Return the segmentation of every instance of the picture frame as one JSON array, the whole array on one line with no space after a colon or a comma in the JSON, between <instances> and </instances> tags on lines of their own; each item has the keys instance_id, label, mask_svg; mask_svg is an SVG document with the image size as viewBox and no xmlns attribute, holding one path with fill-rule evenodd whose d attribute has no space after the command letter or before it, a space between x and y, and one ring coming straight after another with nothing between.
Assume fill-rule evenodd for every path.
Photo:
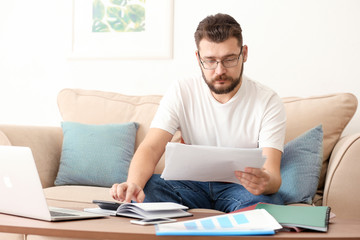
<instances>
[{"instance_id":1,"label":"picture frame","mask_svg":"<svg viewBox=\"0 0 360 240\"><path fill-rule=\"evenodd\" d=\"M96 29L94 18L96 13L94 11L95 7L94 3L103 1L105 3L110 0L93 0L89 1L77 0L73 0L72 45L71 52L69 58L72 59L171 59L173 56L173 0L137 0L144 3L145 14L144 27L139 31L113 31L104 31L100 28ZM109 3L116 3L124 5L121 0L113 0ZM123 0L126 2L132 0Z\"/></svg>"}]
</instances>

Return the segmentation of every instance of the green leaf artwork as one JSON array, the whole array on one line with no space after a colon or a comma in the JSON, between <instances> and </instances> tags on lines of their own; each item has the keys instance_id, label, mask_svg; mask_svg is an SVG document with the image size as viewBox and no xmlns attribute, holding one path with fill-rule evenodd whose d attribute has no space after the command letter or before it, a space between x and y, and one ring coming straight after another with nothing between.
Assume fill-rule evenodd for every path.
<instances>
[{"instance_id":1,"label":"green leaf artwork","mask_svg":"<svg viewBox=\"0 0 360 240\"><path fill-rule=\"evenodd\" d=\"M92 32L140 32L145 31L145 0L93 0L93 15Z\"/></svg>"}]
</instances>

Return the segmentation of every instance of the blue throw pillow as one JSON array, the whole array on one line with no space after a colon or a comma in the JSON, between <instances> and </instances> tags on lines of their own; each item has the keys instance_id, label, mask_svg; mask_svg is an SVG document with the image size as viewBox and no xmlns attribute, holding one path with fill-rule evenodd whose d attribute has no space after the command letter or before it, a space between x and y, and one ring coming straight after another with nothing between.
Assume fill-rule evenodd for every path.
<instances>
[{"instance_id":1,"label":"blue throw pillow","mask_svg":"<svg viewBox=\"0 0 360 240\"><path fill-rule=\"evenodd\" d=\"M311 204L317 189L322 164L323 150L323 133L322 126L320 125L293 139L285 145L281 163L281 170L282 184L279 190L279 193L286 204L295 203L304 203Z\"/></svg>"},{"instance_id":2,"label":"blue throw pillow","mask_svg":"<svg viewBox=\"0 0 360 240\"><path fill-rule=\"evenodd\" d=\"M133 122L121 124L114 124L96 125L84 124L73 122L62 122L63 136L63 144L59 170L55 181L55 185L83 185L109 187L113 184L126 181L130 162L133 156L137 129L138 129L138 123Z\"/></svg>"}]
</instances>

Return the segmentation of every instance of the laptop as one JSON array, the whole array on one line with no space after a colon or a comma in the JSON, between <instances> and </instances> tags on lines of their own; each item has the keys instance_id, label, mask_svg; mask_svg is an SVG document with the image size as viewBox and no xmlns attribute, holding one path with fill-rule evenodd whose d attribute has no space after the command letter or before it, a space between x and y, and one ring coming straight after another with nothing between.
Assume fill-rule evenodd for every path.
<instances>
[{"instance_id":1,"label":"laptop","mask_svg":"<svg viewBox=\"0 0 360 240\"><path fill-rule=\"evenodd\" d=\"M8 214L48 221L58 221L84 219L106 217L103 215L85 212L76 210L60 208L50 207L47 204L31 149L27 147L13 146L0 146L0 213Z\"/></svg>"}]
</instances>

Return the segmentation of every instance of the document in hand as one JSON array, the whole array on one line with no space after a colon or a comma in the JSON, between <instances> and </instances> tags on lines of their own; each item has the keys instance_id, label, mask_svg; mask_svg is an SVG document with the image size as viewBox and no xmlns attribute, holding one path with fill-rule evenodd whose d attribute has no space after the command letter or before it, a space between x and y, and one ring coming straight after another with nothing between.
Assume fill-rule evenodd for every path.
<instances>
[{"instance_id":1,"label":"document in hand","mask_svg":"<svg viewBox=\"0 0 360 240\"><path fill-rule=\"evenodd\" d=\"M330 213L331 208L327 206L295 206L287 205L261 204L257 204L255 209L264 209L268 211L283 227L294 227L312 230L318 231L327 232L328 228L329 219Z\"/></svg>"},{"instance_id":2,"label":"document in hand","mask_svg":"<svg viewBox=\"0 0 360 240\"><path fill-rule=\"evenodd\" d=\"M246 211L238 213L223 214L221 215L193 220L171 223L160 224L156 226L156 235L175 235L220 236L250 235L271 235L275 233L275 230L283 228L265 209L257 209L255 210Z\"/></svg>"},{"instance_id":3,"label":"document in hand","mask_svg":"<svg viewBox=\"0 0 360 240\"><path fill-rule=\"evenodd\" d=\"M234 174L234 170L243 170L247 167L261 168L265 162L266 158L262 154L262 149L254 148L244 149L246 148L234 148L193 145L188 145L177 143L168 143L166 147L165 156L165 167L161 177L167 180L182 180L205 181L214 181L240 183Z\"/></svg>"},{"instance_id":4,"label":"document in hand","mask_svg":"<svg viewBox=\"0 0 360 240\"><path fill-rule=\"evenodd\" d=\"M119 206L117 210L110 210L99 208L85 208L84 211L103 214L113 216L121 216L142 219L170 218L192 216L192 214L186 211L189 208L180 204L169 202L153 202L151 203L124 203Z\"/></svg>"}]
</instances>

